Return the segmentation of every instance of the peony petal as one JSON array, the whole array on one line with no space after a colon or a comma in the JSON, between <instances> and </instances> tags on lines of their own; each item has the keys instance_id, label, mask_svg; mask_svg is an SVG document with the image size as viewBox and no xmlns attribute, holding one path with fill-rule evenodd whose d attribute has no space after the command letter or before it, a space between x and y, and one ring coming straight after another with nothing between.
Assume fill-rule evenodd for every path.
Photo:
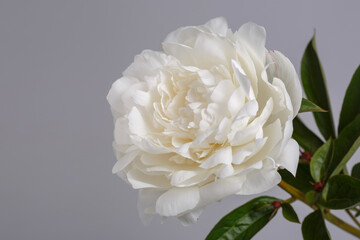
<instances>
[{"instance_id":1,"label":"peony petal","mask_svg":"<svg viewBox=\"0 0 360 240\"><path fill-rule=\"evenodd\" d=\"M181 214L185 212L193 209L198 204L200 195L199 194L199 187L190 187L188 188L173 188L169 190L163 194L157 199L156 204L156 212L163 216L175 216Z\"/></svg>"},{"instance_id":2,"label":"peony petal","mask_svg":"<svg viewBox=\"0 0 360 240\"><path fill-rule=\"evenodd\" d=\"M202 208L200 208L195 210L180 216L178 218L183 225L184 226L188 226L192 224L196 223L199 218L199 217L202 213L204 209Z\"/></svg>"},{"instance_id":3,"label":"peony petal","mask_svg":"<svg viewBox=\"0 0 360 240\"><path fill-rule=\"evenodd\" d=\"M272 98L269 98L262 112L259 117L258 117L252 121L249 125L249 127L262 126L264 125L272 113L273 108L274 106L274 102Z\"/></svg>"},{"instance_id":4,"label":"peony petal","mask_svg":"<svg viewBox=\"0 0 360 240\"><path fill-rule=\"evenodd\" d=\"M297 74L293 65L288 58L284 56L281 52L277 51L269 51L266 55L266 64L273 63L269 66L268 70L268 74L271 80L275 77L279 78L285 85L287 91L291 99L291 104L292 102L294 112L292 117L296 116L300 108L302 97L302 92L300 82Z\"/></svg>"},{"instance_id":5,"label":"peony petal","mask_svg":"<svg viewBox=\"0 0 360 240\"><path fill-rule=\"evenodd\" d=\"M257 101L255 100L250 100L252 101L248 101L240 110L236 116L233 121L234 122L241 119L248 117L252 117L256 115L258 111L259 107Z\"/></svg>"},{"instance_id":6,"label":"peony petal","mask_svg":"<svg viewBox=\"0 0 360 240\"><path fill-rule=\"evenodd\" d=\"M177 59L170 55L164 54L166 53L149 50L144 50L143 52L135 57L134 61L123 73L124 76L133 77L143 81L145 76L153 76L158 74L159 70L164 68L164 66L174 66L178 65Z\"/></svg>"},{"instance_id":7,"label":"peony petal","mask_svg":"<svg viewBox=\"0 0 360 240\"><path fill-rule=\"evenodd\" d=\"M237 147L233 147L233 164L241 164L246 159L254 155L263 147L267 140L267 138L259 138L261 139L256 139L255 142L252 142L247 144L243 146Z\"/></svg>"},{"instance_id":8,"label":"peony petal","mask_svg":"<svg viewBox=\"0 0 360 240\"><path fill-rule=\"evenodd\" d=\"M219 164L224 164L228 165L231 164L232 160L232 149L229 145L229 147L222 148L218 150L214 153L201 164L200 167L206 169L212 168L218 165Z\"/></svg>"},{"instance_id":9,"label":"peony petal","mask_svg":"<svg viewBox=\"0 0 360 240\"><path fill-rule=\"evenodd\" d=\"M147 175L142 172L139 170L134 168L129 171L126 175L129 182L134 189L149 188L166 188L170 187L170 186L169 182L165 176L161 176Z\"/></svg>"},{"instance_id":10,"label":"peony petal","mask_svg":"<svg viewBox=\"0 0 360 240\"><path fill-rule=\"evenodd\" d=\"M260 64L260 67L263 67L265 62L265 56L266 48L265 50L266 33L265 28L251 22L244 24L240 27L240 28L235 34L236 37L239 42L245 45L249 53L252 57L255 61L256 59L257 64Z\"/></svg>"},{"instance_id":11,"label":"peony petal","mask_svg":"<svg viewBox=\"0 0 360 240\"><path fill-rule=\"evenodd\" d=\"M285 168L295 176L296 175L297 167L299 159L299 146L297 142L293 139L289 139L289 140L285 146L283 151L276 161L276 163L280 165L280 167L281 167Z\"/></svg>"},{"instance_id":12,"label":"peony petal","mask_svg":"<svg viewBox=\"0 0 360 240\"><path fill-rule=\"evenodd\" d=\"M216 84L216 80L215 77L210 71L206 70L201 70L197 71L198 76L199 74L200 79L204 85L205 84L207 86L212 86Z\"/></svg>"},{"instance_id":13,"label":"peony petal","mask_svg":"<svg viewBox=\"0 0 360 240\"><path fill-rule=\"evenodd\" d=\"M228 111L230 112L231 116L235 116L243 106L245 102L245 94L242 94L242 89L237 88L233 93L230 98L228 102Z\"/></svg>"},{"instance_id":14,"label":"peony petal","mask_svg":"<svg viewBox=\"0 0 360 240\"><path fill-rule=\"evenodd\" d=\"M107 96L107 100L109 103L112 109L119 113L124 113L124 106L122 100L122 96L125 91L132 85L138 82L137 80L133 78L123 77L114 82L112 85L110 90Z\"/></svg>"},{"instance_id":15,"label":"peony petal","mask_svg":"<svg viewBox=\"0 0 360 240\"><path fill-rule=\"evenodd\" d=\"M150 105L151 105L151 97L149 92L141 91L142 90L138 90L134 92L134 97L133 95L134 102L135 104L146 107Z\"/></svg>"},{"instance_id":16,"label":"peony petal","mask_svg":"<svg viewBox=\"0 0 360 240\"><path fill-rule=\"evenodd\" d=\"M229 177L227 178L219 179L215 182L212 182L208 184L201 187L200 188L200 199L198 204L195 208L201 208L209 204L220 200L224 198L225 197L232 195L238 192L242 187L243 183L246 178L247 177L242 176L239 176L235 177Z\"/></svg>"},{"instance_id":17,"label":"peony petal","mask_svg":"<svg viewBox=\"0 0 360 240\"><path fill-rule=\"evenodd\" d=\"M112 173L115 174L121 171L133 161L137 156L139 152L138 150L136 151L134 151L127 153L120 158L118 160L114 166L113 165Z\"/></svg>"},{"instance_id":18,"label":"peony petal","mask_svg":"<svg viewBox=\"0 0 360 240\"><path fill-rule=\"evenodd\" d=\"M258 94L258 79L255 66L253 61L248 52L247 48L244 46L238 41L236 42L237 60L241 66L244 71L246 76L250 79L252 88L253 88L255 96L256 95Z\"/></svg>"},{"instance_id":19,"label":"peony petal","mask_svg":"<svg viewBox=\"0 0 360 240\"><path fill-rule=\"evenodd\" d=\"M178 186L185 181L193 177L198 175L200 171L187 171L181 170L173 173L171 177L171 185L174 186Z\"/></svg>"},{"instance_id":20,"label":"peony petal","mask_svg":"<svg viewBox=\"0 0 360 240\"><path fill-rule=\"evenodd\" d=\"M169 43L181 44L181 45L193 48L198 35L203 34L204 32L201 28L194 26L189 26L187 27L181 27L172 32L168 34L163 43L163 45ZM165 53L175 56L176 57L178 56L174 55L173 55L171 51L169 53L164 47Z\"/></svg>"},{"instance_id":21,"label":"peony petal","mask_svg":"<svg viewBox=\"0 0 360 240\"><path fill-rule=\"evenodd\" d=\"M245 93L247 97L249 97L251 88L251 84L249 79L246 75L244 71L241 67L239 63L233 60L232 61L232 66L235 76L238 81L240 85L240 87Z\"/></svg>"},{"instance_id":22,"label":"peony petal","mask_svg":"<svg viewBox=\"0 0 360 240\"><path fill-rule=\"evenodd\" d=\"M226 19L223 17L219 17L212 19L208 21L205 25L207 27L214 33L218 34L220 36L225 37L227 33L228 29L228 25Z\"/></svg>"},{"instance_id":23,"label":"peony petal","mask_svg":"<svg viewBox=\"0 0 360 240\"><path fill-rule=\"evenodd\" d=\"M164 193L164 190L152 189L140 189L138 195L138 202L137 204L139 216L141 220L144 225L149 225L152 220L155 213L156 212L152 210L156 208L155 207L156 201L160 195Z\"/></svg>"},{"instance_id":24,"label":"peony petal","mask_svg":"<svg viewBox=\"0 0 360 240\"><path fill-rule=\"evenodd\" d=\"M279 173L278 174L277 169L272 159L266 159L264 160L263 161L263 165L261 169L256 169L246 174L246 179L242 186L241 190L237 192L237 194L242 195L247 195L260 193L266 191L275 186L281 181L281 177Z\"/></svg>"},{"instance_id":25,"label":"peony petal","mask_svg":"<svg viewBox=\"0 0 360 240\"><path fill-rule=\"evenodd\" d=\"M255 139L257 133L261 127L262 126L253 126L243 129L245 130L237 131L234 136L230 141L231 146L237 146L245 144Z\"/></svg>"},{"instance_id":26,"label":"peony petal","mask_svg":"<svg viewBox=\"0 0 360 240\"><path fill-rule=\"evenodd\" d=\"M225 165L221 166L219 170L217 171L216 176L216 177L221 178L225 178L230 176L233 175L234 171L234 169L232 165L231 164L229 165Z\"/></svg>"},{"instance_id":27,"label":"peony petal","mask_svg":"<svg viewBox=\"0 0 360 240\"><path fill-rule=\"evenodd\" d=\"M220 123L218 128L217 133L215 137L215 140L219 143L223 143L225 140L228 132L230 128L230 123L231 123L230 119L229 119L225 117Z\"/></svg>"},{"instance_id":28,"label":"peony petal","mask_svg":"<svg viewBox=\"0 0 360 240\"><path fill-rule=\"evenodd\" d=\"M135 134L139 136L146 136L148 132L150 129L149 125L144 118L140 112L137 107L133 107L130 112L128 117L129 123L129 129L132 134Z\"/></svg>"},{"instance_id":29,"label":"peony petal","mask_svg":"<svg viewBox=\"0 0 360 240\"><path fill-rule=\"evenodd\" d=\"M196 66L196 60L193 55L193 48L182 44L171 42L163 42L162 45L163 48L165 53L169 54L176 57L182 64L192 66L192 65Z\"/></svg>"},{"instance_id":30,"label":"peony petal","mask_svg":"<svg viewBox=\"0 0 360 240\"><path fill-rule=\"evenodd\" d=\"M114 134L114 139L116 144L131 144L131 140L129 136L128 123L128 119L124 118L121 117L121 118L116 119L115 123Z\"/></svg>"},{"instance_id":31,"label":"peony petal","mask_svg":"<svg viewBox=\"0 0 360 240\"><path fill-rule=\"evenodd\" d=\"M235 88L235 87L231 81L229 80L226 80L222 81L216 86L211 95L211 100L216 103L221 104L227 103Z\"/></svg>"}]
</instances>

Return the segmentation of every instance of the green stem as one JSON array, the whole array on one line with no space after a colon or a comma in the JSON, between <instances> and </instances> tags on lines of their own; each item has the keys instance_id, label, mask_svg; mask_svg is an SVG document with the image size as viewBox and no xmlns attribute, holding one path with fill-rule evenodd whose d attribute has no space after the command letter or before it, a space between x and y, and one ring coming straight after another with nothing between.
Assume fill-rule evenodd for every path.
<instances>
[{"instance_id":1,"label":"green stem","mask_svg":"<svg viewBox=\"0 0 360 240\"><path fill-rule=\"evenodd\" d=\"M291 204L293 202L297 200L297 198L292 196L293 197L291 197L288 199L283 201L283 202Z\"/></svg>"},{"instance_id":2,"label":"green stem","mask_svg":"<svg viewBox=\"0 0 360 240\"><path fill-rule=\"evenodd\" d=\"M347 232L359 238L360 238L360 229L358 229L350 225L337 217L329 212L323 214L326 220L337 226ZM291 194L294 198L298 199L309 206L310 207L315 210L319 208L315 205L311 205L306 199L304 194L299 190L288 184L283 181L282 180L279 184L280 187L284 190Z\"/></svg>"},{"instance_id":3,"label":"green stem","mask_svg":"<svg viewBox=\"0 0 360 240\"><path fill-rule=\"evenodd\" d=\"M358 227L360 227L360 223L359 222L350 211L349 209L344 210L346 211L346 212Z\"/></svg>"}]
</instances>

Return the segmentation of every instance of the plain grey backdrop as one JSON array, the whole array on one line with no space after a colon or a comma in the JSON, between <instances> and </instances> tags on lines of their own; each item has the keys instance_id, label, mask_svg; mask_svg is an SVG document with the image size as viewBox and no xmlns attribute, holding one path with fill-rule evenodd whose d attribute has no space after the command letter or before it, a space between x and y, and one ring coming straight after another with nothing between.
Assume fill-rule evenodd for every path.
<instances>
[{"instance_id":1,"label":"plain grey backdrop","mask_svg":"<svg viewBox=\"0 0 360 240\"><path fill-rule=\"evenodd\" d=\"M145 228L140 221L136 210L137 192L110 173L115 160L111 146L113 126L111 113L105 98L112 83L143 49L160 50L160 44L167 34L181 26L202 24L213 17L224 16L234 31L247 21L254 21L267 29L267 49L278 49L291 59L298 72L303 52L316 27L318 49L328 81L328 86L336 124L337 123L345 90L353 73L360 62L360 1L341 1L310 0L304 1L276 0L218 1L192 0L160 1L140 0L119 1L111 0L32 0L0 0L0 239L10 240L115 239L127 240L154 239L203 239L218 220L231 210L255 196L233 196L208 206L196 225L184 227L175 219L171 219L162 224L158 219ZM253 239L301 239L301 225L284 221L280 213ZM334 239L356 239L328 223L328 227ZM308 207L300 203L294 203L301 220L311 211ZM287 194L276 187L264 194L287 198ZM315 127L314 122L310 114L305 114L306 122ZM354 164L360 158L358 153L350 165ZM349 220L345 215L339 215Z\"/></svg>"}]
</instances>

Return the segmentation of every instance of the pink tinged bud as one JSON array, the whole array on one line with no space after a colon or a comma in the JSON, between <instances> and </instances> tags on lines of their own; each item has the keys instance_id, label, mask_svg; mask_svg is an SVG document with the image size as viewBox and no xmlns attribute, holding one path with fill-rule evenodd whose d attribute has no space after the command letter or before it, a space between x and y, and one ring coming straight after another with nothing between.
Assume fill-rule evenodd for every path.
<instances>
[{"instance_id":1,"label":"pink tinged bud","mask_svg":"<svg viewBox=\"0 0 360 240\"><path fill-rule=\"evenodd\" d=\"M323 190L324 184L325 183L319 182L316 183L312 186L314 186L314 190L317 192L321 192Z\"/></svg>"},{"instance_id":2,"label":"pink tinged bud","mask_svg":"<svg viewBox=\"0 0 360 240\"><path fill-rule=\"evenodd\" d=\"M305 152L301 152L301 158L307 162L310 162L311 161L311 157L312 157L310 152L304 151Z\"/></svg>"},{"instance_id":3,"label":"pink tinged bud","mask_svg":"<svg viewBox=\"0 0 360 240\"><path fill-rule=\"evenodd\" d=\"M276 200L272 202L272 206L276 209L280 208L281 204L281 202L277 200Z\"/></svg>"}]
</instances>

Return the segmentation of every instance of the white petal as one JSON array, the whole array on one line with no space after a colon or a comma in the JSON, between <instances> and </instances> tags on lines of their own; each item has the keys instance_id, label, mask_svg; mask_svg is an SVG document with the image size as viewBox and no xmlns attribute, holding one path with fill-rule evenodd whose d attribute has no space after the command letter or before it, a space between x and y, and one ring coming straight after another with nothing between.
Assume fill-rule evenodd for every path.
<instances>
[{"instance_id":1,"label":"white petal","mask_svg":"<svg viewBox=\"0 0 360 240\"><path fill-rule=\"evenodd\" d=\"M238 88L238 89L235 90L231 96L228 103L228 109L231 115L231 116L235 116L244 104L245 100L245 94L242 94L242 90Z\"/></svg>"},{"instance_id":2,"label":"white petal","mask_svg":"<svg viewBox=\"0 0 360 240\"><path fill-rule=\"evenodd\" d=\"M216 80L215 77L210 71L206 70L201 70L197 71L198 76L199 74L200 79L202 82L203 83L208 86L212 86L216 84Z\"/></svg>"},{"instance_id":3,"label":"white petal","mask_svg":"<svg viewBox=\"0 0 360 240\"><path fill-rule=\"evenodd\" d=\"M120 158L118 160L114 166L112 170L113 175L114 174L120 172L122 170L132 162L137 156L139 152L140 151L134 151L127 153Z\"/></svg>"},{"instance_id":4,"label":"white petal","mask_svg":"<svg viewBox=\"0 0 360 240\"><path fill-rule=\"evenodd\" d=\"M259 139L256 139L255 142L252 142L246 145L238 147L233 147L233 164L240 164L246 159L254 155L263 147L267 140L267 138L263 138Z\"/></svg>"},{"instance_id":5,"label":"white petal","mask_svg":"<svg viewBox=\"0 0 360 240\"><path fill-rule=\"evenodd\" d=\"M208 179L210 178L214 178L215 169L208 169L204 171L198 171L197 174L190 178L189 178L182 182L177 184L176 186L179 187L189 187L194 186L198 184L203 183Z\"/></svg>"},{"instance_id":6,"label":"white petal","mask_svg":"<svg viewBox=\"0 0 360 240\"><path fill-rule=\"evenodd\" d=\"M293 109L292 102L285 86L283 82L278 78L274 78L273 81L273 85L279 88L281 91L284 97L284 100L286 108L291 112L293 112Z\"/></svg>"},{"instance_id":7,"label":"white petal","mask_svg":"<svg viewBox=\"0 0 360 240\"><path fill-rule=\"evenodd\" d=\"M240 88L242 88L246 95L247 96L249 96L251 87L251 84L249 79L246 75L244 71L238 62L232 60L232 66L235 76L238 81L240 85Z\"/></svg>"},{"instance_id":8,"label":"white petal","mask_svg":"<svg viewBox=\"0 0 360 240\"><path fill-rule=\"evenodd\" d=\"M234 171L234 169L232 165L231 164L229 165L225 165L221 166L219 170L217 171L216 176L219 178L225 178L230 176L233 175Z\"/></svg>"},{"instance_id":9,"label":"white petal","mask_svg":"<svg viewBox=\"0 0 360 240\"><path fill-rule=\"evenodd\" d=\"M138 148L148 153L155 154L159 154L172 152L170 150L161 145L157 145L149 139L133 135L130 136L132 143L136 145Z\"/></svg>"},{"instance_id":10,"label":"white petal","mask_svg":"<svg viewBox=\"0 0 360 240\"><path fill-rule=\"evenodd\" d=\"M162 175L158 176L152 175L147 175L137 169L131 169L126 175L129 182L134 189L149 188L161 188L170 187L169 181L168 181L166 177Z\"/></svg>"},{"instance_id":11,"label":"white petal","mask_svg":"<svg viewBox=\"0 0 360 240\"><path fill-rule=\"evenodd\" d=\"M135 134L139 136L146 136L149 130L149 125L144 118L140 112L137 107L133 107L129 114L128 118L129 122L129 129L132 134Z\"/></svg>"},{"instance_id":12,"label":"white petal","mask_svg":"<svg viewBox=\"0 0 360 240\"><path fill-rule=\"evenodd\" d=\"M263 161L263 165L261 169L257 169L250 172L246 174L246 179L242 186L241 190L236 193L242 195L247 195L261 193L268 190L273 187L277 185L281 180L281 176L280 175L277 171L277 169L272 159L266 159L264 160Z\"/></svg>"},{"instance_id":13,"label":"white petal","mask_svg":"<svg viewBox=\"0 0 360 240\"><path fill-rule=\"evenodd\" d=\"M281 124L279 119L278 119L271 123L265 127L264 126L263 135L267 138L266 142L257 153L246 161L241 164L237 169L236 167L235 173L240 172L254 164L262 160L267 157L273 148L277 144L279 143L282 137L282 129Z\"/></svg>"},{"instance_id":14,"label":"white petal","mask_svg":"<svg viewBox=\"0 0 360 240\"><path fill-rule=\"evenodd\" d=\"M180 185L180 184L189 179L199 174L199 171L189 171L181 170L173 173L171 177L171 185L176 186Z\"/></svg>"},{"instance_id":15,"label":"white petal","mask_svg":"<svg viewBox=\"0 0 360 240\"><path fill-rule=\"evenodd\" d=\"M280 167L281 167L285 168L295 176L299 159L299 146L297 142L293 139L290 139L286 145L282 153L276 161L276 163L280 165Z\"/></svg>"},{"instance_id":16,"label":"white petal","mask_svg":"<svg viewBox=\"0 0 360 240\"><path fill-rule=\"evenodd\" d=\"M111 106L112 109L119 113L123 113L124 112L122 98L123 93L132 85L138 82L137 80L133 78L123 77L114 82L112 85L110 90L107 96L107 100Z\"/></svg>"},{"instance_id":17,"label":"white petal","mask_svg":"<svg viewBox=\"0 0 360 240\"><path fill-rule=\"evenodd\" d=\"M117 118L115 122L114 135L114 139L116 144L131 144L131 140L129 136L128 123L128 122L127 118Z\"/></svg>"},{"instance_id":18,"label":"white petal","mask_svg":"<svg viewBox=\"0 0 360 240\"><path fill-rule=\"evenodd\" d=\"M156 203L156 211L159 215L164 216L175 216L185 212L191 210L198 204L200 195L199 194L199 187L191 187L189 188L173 188L169 190L163 194L159 197Z\"/></svg>"},{"instance_id":19,"label":"white petal","mask_svg":"<svg viewBox=\"0 0 360 240\"><path fill-rule=\"evenodd\" d=\"M257 101L255 100L250 100L252 101L248 101L240 110L236 116L233 121L234 122L238 120L242 119L246 117L252 117L256 115L258 111L259 107Z\"/></svg>"},{"instance_id":20,"label":"white petal","mask_svg":"<svg viewBox=\"0 0 360 240\"><path fill-rule=\"evenodd\" d=\"M240 29L234 34L237 36L237 40L241 43L244 44L252 57L257 60L258 64L264 65L265 61L265 56L266 48L265 50L266 33L265 28L251 22L241 25Z\"/></svg>"},{"instance_id":21,"label":"white petal","mask_svg":"<svg viewBox=\"0 0 360 240\"><path fill-rule=\"evenodd\" d=\"M230 42L220 38L218 36L214 36L207 34L200 34L196 40L194 47L194 55L193 55L196 60L196 66L202 69L209 69L213 67L221 64L229 68L231 64L229 60L235 58L234 47Z\"/></svg>"},{"instance_id":22,"label":"white petal","mask_svg":"<svg viewBox=\"0 0 360 240\"><path fill-rule=\"evenodd\" d=\"M242 145L248 143L253 140L254 140L257 134L257 133L261 127L262 126L253 126L243 129L245 130L237 131L232 139L230 139L230 142L231 146L235 146Z\"/></svg>"},{"instance_id":23,"label":"white petal","mask_svg":"<svg viewBox=\"0 0 360 240\"><path fill-rule=\"evenodd\" d=\"M196 222L203 211L204 209L202 208L200 208L195 210L180 216L178 218L183 225L184 226L188 226Z\"/></svg>"},{"instance_id":24,"label":"white petal","mask_svg":"<svg viewBox=\"0 0 360 240\"><path fill-rule=\"evenodd\" d=\"M270 51L266 56L266 63L275 63L270 65L268 69L269 77L272 78L276 77L283 81L288 92L292 103L294 112L293 117L296 116L300 108L302 97L302 92L300 82L297 74L293 65L288 58L284 56L281 52L275 51Z\"/></svg>"},{"instance_id":25,"label":"white petal","mask_svg":"<svg viewBox=\"0 0 360 240\"><path fill-rule=\"evenodd\" d=\"M198 67L196 64L196 60L193 55L193 48L182 44L171 42L163 42L162 45L163 48L165 53L169 54L176 57L178 59L179 59L182 64L193 66L197 66Z\"/></svg>"},{"instance_id":26,"label":"white petal","mask_svg":"<svg viewBox=\"0 0 360 240\"><path fill-rule=\"evenodd\" d=\"M266 122L271 114L274 106L274 102L272 98L269 98L267 101L265 106L260 115L260 116L255 119L250 123L249 127L258 126L258 125L263 126Z\"/></svg>"},{"instance_id":27,"label":"white petal","mask_svg":"<svg viewBox=\"0 0 360 240\"><path fill-rule=\"evenodd\" d=\"M138 204L137 202L138 212L141 220L144 225L149 225L155 213L155 207L156 201L160 195L164 193L164 190L152 189L140 189L138 195Z\"/></svg>"},{"instance_id":28,"label":"white petal","mask_svg":"<svg viewBox=\"0 0 360 240\"><path fill-rule=\"evenodd\" d=\"M238 192L242 188L243 182L246 178L244 176L241 176L237 177L231 177L220 179L215 182L210 183L201 187L200 188L200 198L199 203L196 208L200 208L205 206L209 204L220 200L224 198L225 197L232 195Z\"/></svg>"},{"instance_id":29,"label":"white petal","mask_svg":"<svg viewBox=\"0 0 360 240\"><path fill-rule=\"evenodd\" d=\"M232 160L232 149L229 145L229 147L219 149L203 162L202 163L200 166L202 168L208 169L216 166L219 164L224 164L228 165L231 164Z\"/></svg>"},{"instance_id":30,"label":"white petal","mask_svg":"<svg viewBox=\"0 0 360 240\"><path fill-rule=\"evenodd\" d=\"M215 137L215 140L219 143L223 143L225 140L228 132L230 128L230 123L231 123L230 119L229 119L225 117L220 123L218 129L217 133Z\"/></svg>"},{"instance_id":31,"label":"white petal","mask_svg":"<svg viewBox=\"0 0 360 240\"><path fill-rule=\"evenodd\" d=\"M228 102L228 100L232 94L235 89L235 87L231 81L229 80L223 80L216 86L211 95L211 100L216 103L223 104Z\"/></svg>"},{"instance_id":32,"label":"white petal","mask_svg":"<svg viewBox=\"0 0 360 240\"><path fill-rule=\"evenodd\" d=\"M190 47L191 48L193 47L195 42L198 35L203 33L204 31L198 27L194 26L190 26L186 27L181 27L172 32L168 34L163 43L163 45L169 43L181 44L181 45ZM164 49L166 54L167 53L172 55L172 51L168 52ZM175 55L174 55L174 56L178 57Z\"/></svg>"},{"instance_id":33,"label":"white petal","mask_svg":"<svg viewBox=\"0 0 360 240\"><path fill-rule=\"evenodd\" d=\"M250 56L246 47L247 46L243 46L243 44L238 41L236 42L237 58L237 59L241 66L244 71L250 80L251 81L251 85L254 91L254 94L257 95L258 93L258 82L257 84L258 79L256 71L255 65L252 58Z\"/></svg>"},{"instance_id":34,"label":"white petal","mask_svg":"<svg viewBox=\"0 0 360 240\"><path fill-rule=\"evenodd\" d=\"M172 56L164 54L166 53L149 50L145 50L140 54L135 57L134 61L123 73L122 75L136 78L140 80L144 80L144 76L150 76L157 75L160 69L164 69L164 66L168 66L177 65L178 61Z\"/></svg>"},{"instance_id":35,"label":"white petal","mask_svg":"<svg viewBox=\"0 0 360 240\"><path fill-rule=\"evenodd\" d=\"M142 90L138 90L134 92L134 96L133 97L135 104L137 104L141 106L147 106L152 103L150 101L151 99L151 97L149 92L141 91Z\"/></svg>"},{"instance_id":36,"label":"white petal","mask_svg":"<svg viewBox=\"0 0 360 240\"><path fill-rule=\"evenodd\" d=\"M208 21L205 25L206 26L213 32L223 37L225 37L227 33L228 29L228 25L226 19L223 17L218 17L213 19L212 19Z\"/></svg>"}]
</instances>

